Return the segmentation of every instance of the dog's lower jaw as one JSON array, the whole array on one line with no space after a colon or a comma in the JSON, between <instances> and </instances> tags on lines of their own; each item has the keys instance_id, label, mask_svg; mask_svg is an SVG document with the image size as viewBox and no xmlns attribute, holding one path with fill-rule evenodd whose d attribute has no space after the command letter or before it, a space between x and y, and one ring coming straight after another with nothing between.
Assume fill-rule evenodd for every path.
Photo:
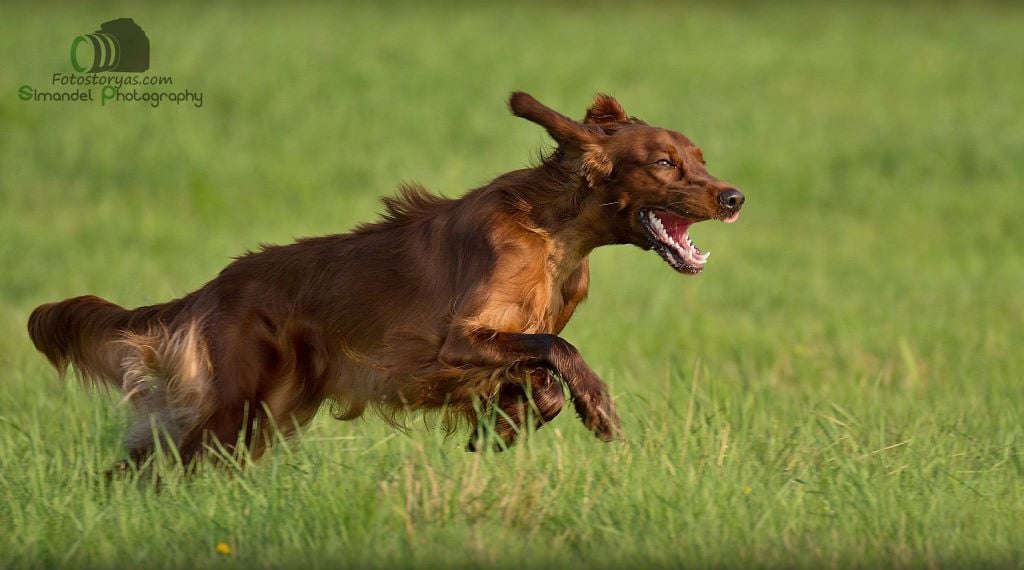
<instances>
[{"instance_id":1,"label":"dog's lower jaw","mask_svg":"<svg viewBox=\"0 0 1024 570\"><path fill-rule=\"evenodd\" d=\"M694 275L702 270L711 252L704 253L693 243L688 234L688 228L701 220L686 218L666 211L644 208L638 214L640 224L646 232L649 243L649 248L654 250L674 269L679 272Z\"/></svg>"}]
</instances>

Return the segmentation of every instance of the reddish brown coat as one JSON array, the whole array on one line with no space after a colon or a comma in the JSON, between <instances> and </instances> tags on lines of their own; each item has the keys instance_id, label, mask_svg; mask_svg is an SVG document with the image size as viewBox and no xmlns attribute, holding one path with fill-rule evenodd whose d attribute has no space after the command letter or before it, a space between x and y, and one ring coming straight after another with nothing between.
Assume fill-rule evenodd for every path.
<instances>
[{"instance_id":1,"label":"reddish brown coat","mask_svg":"<svg viewBox=\"0 0 1024 570\"><path fill-rule=\"evenodd\" d=\"M593 248L617 242L656 247L642 221L644 208L674 213L690 221L727 216L718 195L732 188L707 174L697 148L685 137L627 116L613 97L598 95L582 123L570 119L517 92L509 102L513 113L546 127L559 147L539 166L508 173L458 199L440 198L413 184L386 200L383 219L343 234L307 239L241 256L201 289L166 304L129 310L92 296L39 306L30 317L29 332L36 346L62 371L71 363L81 376L122 388L140 413L126 444L137 461L152 451L151 418L169 434L187 462L215 442L230 448L240 433L256 456L267 443L270 425L288 434L309 421L325 400L333 402L336 417L352 420L371 407L390 420L406 411L446 409L448 418L476 421L480 405L500 407L509 417L497 420L497 437L510 444L525 423L524 408L531 400L537 427L556 416L563 404L563 381L582 421L602 439L613 439L620 430L608 389L570 344L558 336L588 291L588 255Z\"/></svg>"}]
</instances>

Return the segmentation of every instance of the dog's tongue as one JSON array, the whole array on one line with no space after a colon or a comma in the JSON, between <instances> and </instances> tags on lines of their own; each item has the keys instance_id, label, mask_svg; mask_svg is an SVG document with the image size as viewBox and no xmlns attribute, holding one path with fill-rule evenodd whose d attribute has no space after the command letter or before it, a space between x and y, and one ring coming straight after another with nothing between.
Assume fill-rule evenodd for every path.
<instances>
[{"instance_id":1,"label":"dog's tongue","mask_svg":"<svg viewBox=\"0 0 1024 570\"><path fill-rule=\"evenodd\" d=\"M740 216L740 212L737 211L728 217L723 219L722 221L726 223L732 223L738 220L739 216Z\"/></svg>"}]
</instances>

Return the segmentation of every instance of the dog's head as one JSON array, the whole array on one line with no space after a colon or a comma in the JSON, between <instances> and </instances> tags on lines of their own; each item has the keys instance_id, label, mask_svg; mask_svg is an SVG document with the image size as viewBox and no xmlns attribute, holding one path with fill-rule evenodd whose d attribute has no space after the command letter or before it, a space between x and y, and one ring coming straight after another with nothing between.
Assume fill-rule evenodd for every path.
<instances>
[{"instance_id":1,"label":"dog's head","mask_svg":"<svg viewBox=\"0 0 1024 570\"><path fill-rule=\"evenodd\" d=\"M526 93L515 92L509 102L513 114L543 126L559 145L557 155L577 171L594 196L590 203L600 204L605 214L598 219L619 243L631 243L646 249L653 249L678 272L696 274L702 270L708 256L694 245L687 234L691 224L710 219L732 222L738 218L745 197L735 187L708 174L700 148L679 132L651 126L628 115L613 97L599 93L589 108L582 123L571 119L545 106Z\"/></svg>"}]
</instances>

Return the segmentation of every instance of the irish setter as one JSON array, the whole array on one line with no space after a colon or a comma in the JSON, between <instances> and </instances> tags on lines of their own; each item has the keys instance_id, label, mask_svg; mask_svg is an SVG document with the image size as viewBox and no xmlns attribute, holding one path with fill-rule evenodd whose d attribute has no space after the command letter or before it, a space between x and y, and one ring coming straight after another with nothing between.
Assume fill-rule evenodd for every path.
<instances>
[{"instance_id":1,"label":"irish setter","mask_svg":"<svg viewBox=\"0 0 1024 570\"><path fill-rule=\"evenodd\" d=\"M119 387L138 413L125 443L133 460L142 462L154 448L156 436L171 440L187 464L214 444L233 451L240 442L256 457L270 443L271 427L288 435L308 422L327 399L338 419L353 420L370 407L391 421L407 410L444 410L448 428L465 418L472 426L497 409L488 442L511 444L522 430L538 428L558 415L564 403L563 384L582 422L603 441L619 436L619 422L607 387L571 344L558 335L588 291L588 254L599 245L628 244L655 251L677 272L700 273L708 257L690 239L687 228L703 219L736 220L745 197L734 187L708 174L701 152L686 136L630 117L613 97L599 93L581 123L550 109L526 93L515 92L509 102L512 113L544 127L558 147L538 166L507 173L457 199L442 198L417 185L403 185L396 197L384 198L384 217L345 234L316 237L243 255L200 289L170 302L129 310L92 295L36 307L27 325L34 344L62 374L70 364L82 379ZM481 430L474 430L469 449L481 445Z\"/></svg>"}]
</instances>

